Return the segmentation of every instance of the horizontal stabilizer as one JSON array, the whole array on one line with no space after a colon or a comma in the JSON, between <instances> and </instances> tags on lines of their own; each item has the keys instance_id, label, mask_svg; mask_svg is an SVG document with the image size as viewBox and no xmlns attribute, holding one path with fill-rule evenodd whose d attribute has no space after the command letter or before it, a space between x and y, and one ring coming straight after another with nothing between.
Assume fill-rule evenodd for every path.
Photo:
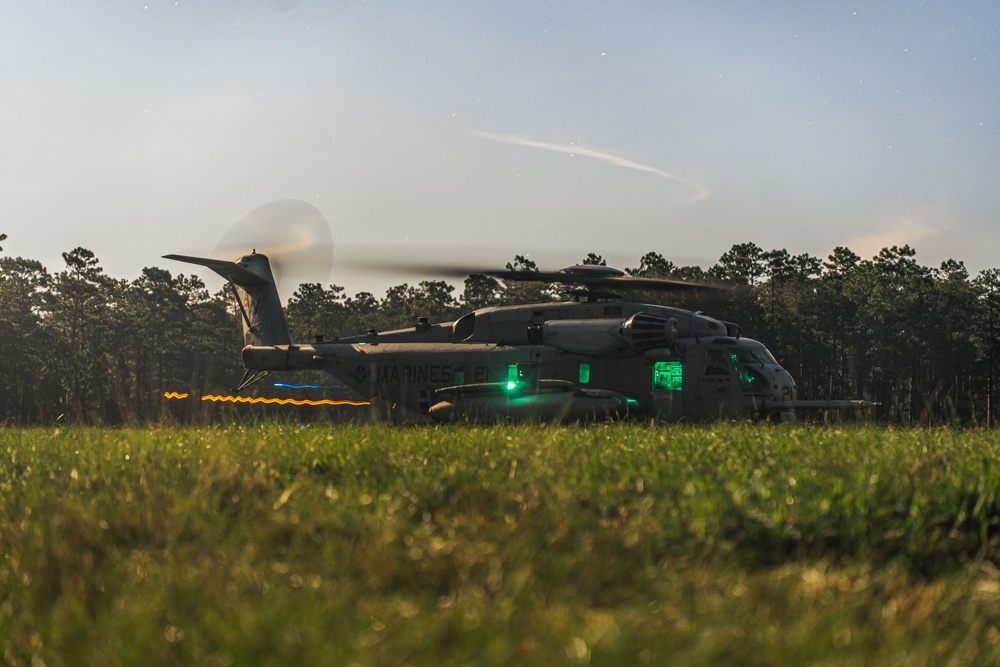
<instances>
[{"instance_id":1,"label":"horizontal stabilizer","mask_svg":"<svg viewBox=\"0 0 1000 667\"><path fill-rule=\"evenodd\" d=\"M173 260L205 266L233 283L245 285L264 285L270 282L261 276L231 261L171 254L162 257Z\"/></svg>"}]
</instances>

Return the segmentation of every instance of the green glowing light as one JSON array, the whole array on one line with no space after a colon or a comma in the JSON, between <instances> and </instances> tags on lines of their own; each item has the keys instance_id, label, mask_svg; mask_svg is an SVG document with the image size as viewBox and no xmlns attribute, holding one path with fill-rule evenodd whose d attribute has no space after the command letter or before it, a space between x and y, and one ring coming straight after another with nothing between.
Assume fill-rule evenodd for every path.
<instances>
[{"instance_id":1,"label":"green glowing light","mask_svg":"<svg viewBox=\"0 0 1000 667\"><path fill-rule=\"evenodd\" d=\"M736 354L734 353L730 355L735 367L741 383L745 388L752 384L754 378L748 371L745 366L741 365Z\"/></svg>"},{"instance_id":2,"label":"green glowing light","mask_svg":"<svg viewBox=\"0 0 1000 667\"><path fill-rule=\"evenodd\" d=\"M586 384L590 382L590 365L586 363L581 363L579 366L579 384Z\"/></svg>"},{"instance_id":3,"label":"green glowing light","mask_svg":"<svg viewBox=\"0 0 1000 667\"><path fill-rule=\"evenodd\" d=\"M508 364L507 381L507 391L513 391L517 386L519 378L517 364Z\"/></svg>"},{"instance_id":4,"label":"green glowing light","mask_svg":"<svg viewBox=\"0 0 1000 667\"><path fill-rule=\"evenodd\" d=\"M682 365L680 361L659 361L654 363L653 368L653 391L678 391L682 390Z\"/></svg>"},{"instance_id":5,"label":"green glowing light","mask_svg":"<svg viewBox=\"0 0 1000 667\"><path fill-rule=\"evenodd\" d=\"M731 357L737 370L738 377L743 388L748 390L763 391L767 391L767 382L758 372L748 366L744 363L740 363L737 354L733 353Z\"/></svg>"}]
</instances>

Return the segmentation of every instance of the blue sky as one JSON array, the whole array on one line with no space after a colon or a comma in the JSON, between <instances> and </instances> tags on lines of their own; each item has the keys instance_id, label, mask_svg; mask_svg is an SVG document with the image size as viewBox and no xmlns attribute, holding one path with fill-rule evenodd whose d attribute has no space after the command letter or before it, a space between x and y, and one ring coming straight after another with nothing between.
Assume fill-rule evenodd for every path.
<instances>
[{"instance_id":1,"label":"blue sky","mask_svg":"<svg viewBox=\"0 0 1000 667\"><path fill-rule=\"evenodd\" d=\"M0 230L8 234L4 252L39 259L52 271L62 268L60 254L79 245L92 249L112 276L132 279L151 264L184 273L189 268L159 259L167 252L209 255L243 215L273 200L296 198L317 207L330 224L335 245L333 274L292 276L380 293L387 285L430 277L359 273L356 262L367 257L442 260L500 268L516 254L527 254L545 268L559 268L595 251L619 267L636 266L642 253L655 250L679 264L711 265L735 242L824 256L841 244L868 258L886 245L910 243L924 264L961 259L974 271L1000 265L1000 4L993 2L564 2L171 2L41 2L0 4Z\"/></svg>"}]
</instances>

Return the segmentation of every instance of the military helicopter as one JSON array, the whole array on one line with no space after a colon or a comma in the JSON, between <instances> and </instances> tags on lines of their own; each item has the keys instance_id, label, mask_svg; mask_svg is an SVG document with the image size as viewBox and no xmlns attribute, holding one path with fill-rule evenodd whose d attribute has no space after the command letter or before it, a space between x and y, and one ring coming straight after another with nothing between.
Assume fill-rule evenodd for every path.
<instances>
[{"instance_id":1,"label":"military helicopter","mask_svg":"<svg viewBox=\"0 0 1000 667\"><path fill-rule=\"evenodd\" d=\"M205 266L225 278L234 292L242 319L245 343L242 358L246 371L237 393L273 371L324 370L366 398L377 397L406 412L415 421L456 422L486 420L566 421L635 418L666 421L693 421L765 419L792 423L797 411L821 409L858 409L876 405L862 400L799 400L794 380L762 343L742 336L740 326L676 307L623 301L615 290L640 289L674 293L718 289L682 281L635 277L605 266L577 265L554 272L508 270L483 272L506 281L533 281L570 287L575 301L480 308L452 322L432 323L422 317L414 327L304 343L291 342L268 257L253 251L234 262L172 254L164 258Z\"/></svg>"}]
</instances>

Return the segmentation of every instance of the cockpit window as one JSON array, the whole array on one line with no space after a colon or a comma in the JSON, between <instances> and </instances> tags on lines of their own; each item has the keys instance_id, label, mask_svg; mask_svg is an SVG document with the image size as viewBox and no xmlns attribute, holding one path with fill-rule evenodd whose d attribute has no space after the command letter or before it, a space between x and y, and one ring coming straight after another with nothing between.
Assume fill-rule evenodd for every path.
<instances>
[{"instance_id":1,"label":"cockpit window","mask_svg":"<svg viewBox=\"0 0 1000 667\"><path fill-rule=\"evenodd\" d=\"M751 363L777 365L777 362L767 349L761 344L746 343L742 345L732 348L730 352L734 363L753 364Z\"/></svg>"},{"instance_id":2,"label":"cockpit window","mask_svg":"<svg viewBox=\"0 0 1000 667\"><path fill-rule=\"evenodd\" d=\"M744 363L735 363L737 354L733 354L734 364L736 368L740 383L744 390L754 392L766 392L768 388L768 382L761 373L751 365Z\"/></svg>"},{"instance_id":3,"label":"cockpit window","mask_svg":"<svg viewBox=\"0 0 1000 667\"><path fill-rule=\"evenodd\" d=\"M706 375L730 375L729 366L727 362L727 351L719 349L711 348L706 351ZM736 354L731 355L735 361Z\"/></svg>"}]
</instances>

